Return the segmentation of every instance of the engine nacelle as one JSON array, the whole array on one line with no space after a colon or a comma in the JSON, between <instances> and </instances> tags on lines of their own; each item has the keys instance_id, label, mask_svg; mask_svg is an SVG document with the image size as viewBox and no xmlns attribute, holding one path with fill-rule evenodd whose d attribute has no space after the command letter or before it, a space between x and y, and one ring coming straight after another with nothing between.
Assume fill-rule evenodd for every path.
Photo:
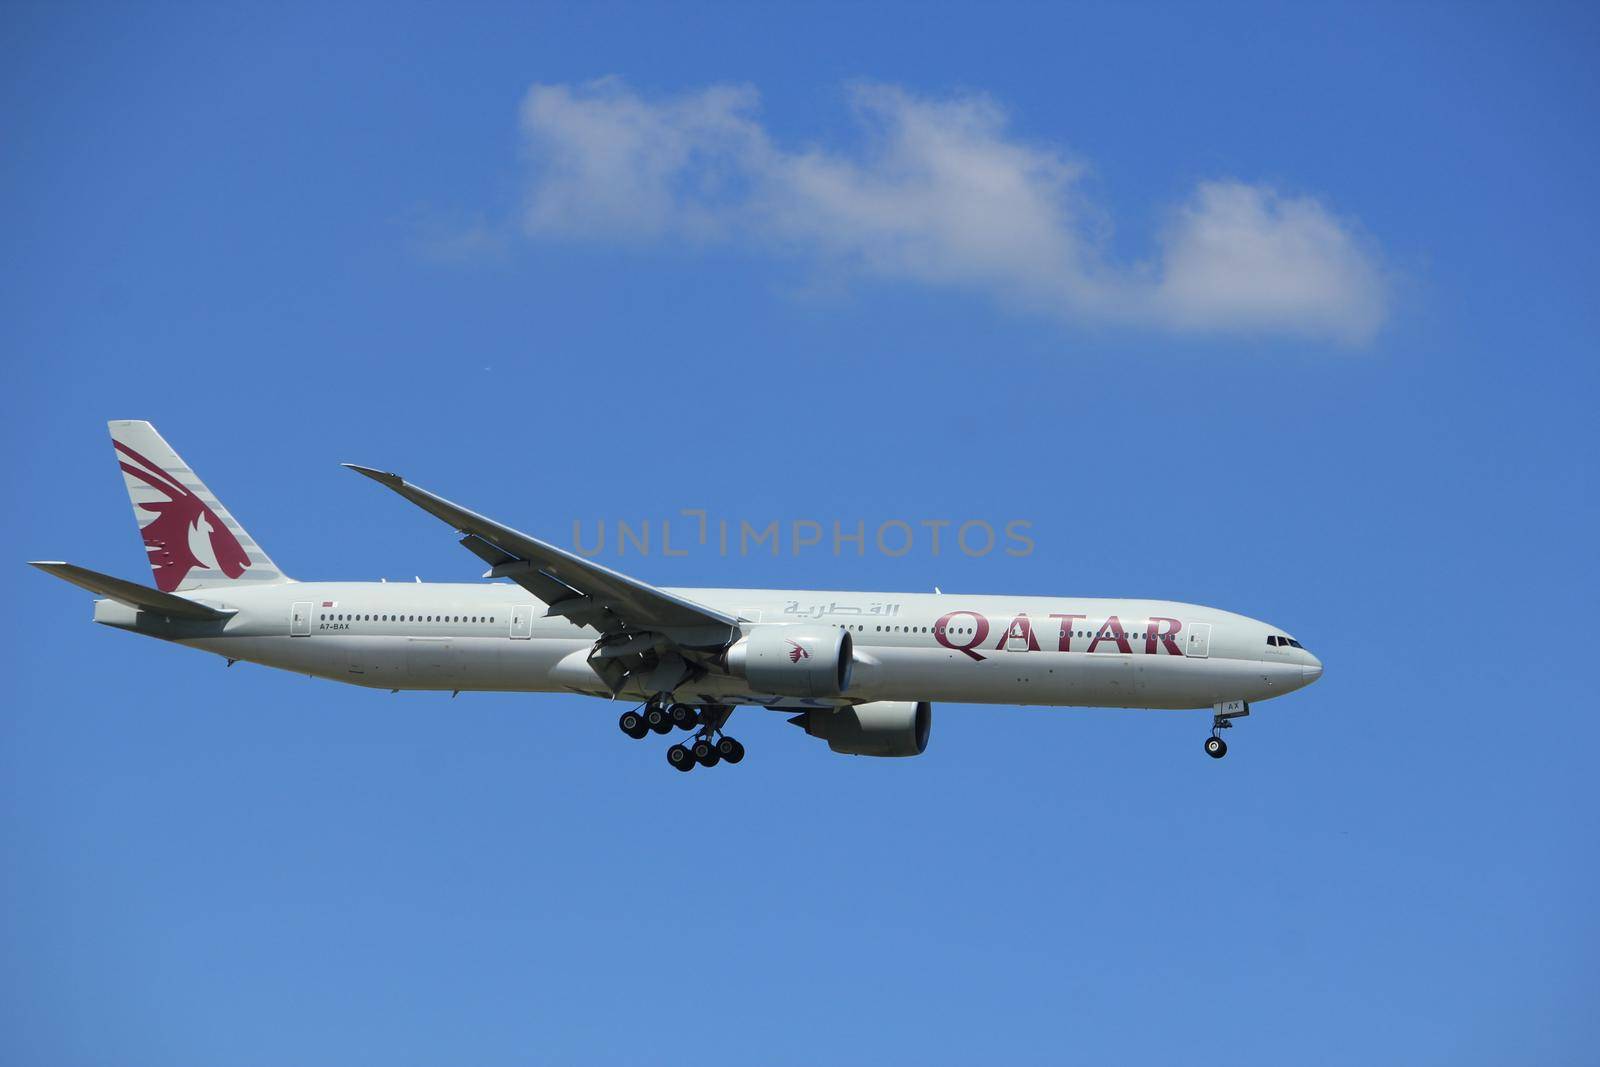
<instances>
[{"instance_id":1,"label":"engine nacelle","mask_svg":"<svg viewBox=\"0 0 1600 1067\"><path fill-rule=\"evenodd\" d=\"M885 757L915 756L925 752L931 731L931 703L924 702L878 701L833 709L813 709L792 718L790 722L803 727L809 735L826 740L831 750L837 753Z\"/></svg>"},{"instance_id":2,"label":"engine nacelle","mask_svg":"<svg viewBox=\"0 0 1600 1067\"><path fill-rule=\"evenodd\" d=\"M849 633L842 628L822 625L767 625L756 627L728 650L726 658L729 673L744 679L758 692L797 697L835 697L843 694L848 687L853 663L853 643Z\"/></svg>"}]
</instances>

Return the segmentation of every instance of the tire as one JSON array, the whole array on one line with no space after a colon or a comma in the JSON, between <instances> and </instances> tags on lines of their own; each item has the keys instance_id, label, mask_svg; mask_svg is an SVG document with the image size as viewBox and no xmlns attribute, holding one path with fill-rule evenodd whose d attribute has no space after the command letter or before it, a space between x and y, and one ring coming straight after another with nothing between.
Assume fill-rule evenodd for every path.
<instances>
[{"instance_id":1,"label":"tire","mask_svg":"<svg viewBox=\"0 0 1600 1067\"><path fill-rule=\"evenodd\" d=\"M672 704L668 710L672 723L680 729L687 731L693 729L699 722L699 715L694 707L686 704Z\"/></svg>"},{"instance_id":2,"label":"tire","mask_svg":"<svg viewBox=\"0 0 1600 1067\"><path fill-rule=\"evenodd\" d=\"M635 740L642 739L648 731L648 727L643 718L637 711L631 710L624 713L619 719L619 729L625 734Z\"/></svg>"},{"instance_id":3,"label":"tire","mask_svg":"<svg viewBox=\"0 0 1600 1067\"><path fill-rule=\"evenodd\" d=\"M1227 752L1227 744L1219 737L1211 737L1206 740L1205 745L1205 750L1212 758L1219 759L1225 756Z\"/></svg>"},{"instance_id":4,"label":"tire","mask_svg":"<svg viewBox=\"0 0 1600 1067\"><path fill-rule=\"evenodd\" d=\"M673 745L667 751L667 757L669 764L681 772L687 772L693 770L695 766L695 761L691 752L684 745Z\"/></svg>"},{"instance_id":5,"label":"tire","mask_svg":"<svg viewBox=\"0 0 1600 1067\"><path fill-rule=\"evenodd\" d=\"M724 737L718 741L717 750L720 757L731 764L738 764L744 757L744 748L741 743L732 738Z\"/></svg>"}]
</instances>

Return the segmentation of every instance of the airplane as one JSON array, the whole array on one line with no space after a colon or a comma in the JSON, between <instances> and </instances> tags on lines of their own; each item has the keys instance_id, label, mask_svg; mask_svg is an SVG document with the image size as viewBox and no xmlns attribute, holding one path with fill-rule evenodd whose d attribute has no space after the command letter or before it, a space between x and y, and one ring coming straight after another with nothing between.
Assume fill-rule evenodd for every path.
<instances>
[{"instance_id":1,"label":"airplane","mask_svg":"<svg viewBox=\"0 0 1600 1067\"><path fill-rule=\"evenodd\" d=\"M1163 600L655 587L457 505L390 472L343 464L447 523L488 569L479 583L299 582L288 577L148 421L110 421L111 438L153 571L154 588L55 560L30 564L96 594L94 622L222 656L369 688L393 690L569 692L628 702L617 724L633 740L680 730L693 736L667 748L667 762L681 772L741 762L746 750L724 729L737 706L776 709L836 753L880 757L918 756L928 748L933 702L1069 707L1211 710L1213 723L1204 750L1215 759L1228 752L1221 733L1259 702L1303 688L1322 676L1322 662L1283 628L1219 609Z\"/></svg>"}]
</instances>

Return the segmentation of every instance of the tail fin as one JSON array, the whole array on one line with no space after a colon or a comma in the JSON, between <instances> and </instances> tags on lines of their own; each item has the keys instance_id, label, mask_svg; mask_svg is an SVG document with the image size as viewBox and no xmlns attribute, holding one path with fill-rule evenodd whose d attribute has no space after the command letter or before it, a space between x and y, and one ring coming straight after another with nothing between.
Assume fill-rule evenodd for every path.
<instances>
[{"instance_id":1,"label":"tail fin","mask_svg":"<svg viewBox=\"0 0 1600 1067\"><path fill-rule=\"evenodd\" d=\"M242 582L285 582L287 578L148 421L112 420L108 426L158 588L164 592Z\"/></svg>"}]
</instances>

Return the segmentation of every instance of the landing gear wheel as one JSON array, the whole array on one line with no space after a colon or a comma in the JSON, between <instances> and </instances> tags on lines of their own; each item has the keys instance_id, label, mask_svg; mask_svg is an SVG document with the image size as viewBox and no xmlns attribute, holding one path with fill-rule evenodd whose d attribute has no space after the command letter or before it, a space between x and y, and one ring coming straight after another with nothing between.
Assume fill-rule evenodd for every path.
<instances>
[{"instance_id":1,"label":"landing gear wheel","mask_svg":"<svg viewBox=\"0 0 1600 1067\"><path fill-rule=\"evenodd\" d=\"M667 749L667 757L669 764L679 771L686 772L693 770L695 765L695 760L689 749L680 744L676 744Z\"/></svg>"},{"instance_id":2,"label":"landing gear wheel","mask_svg":"<svg viewBox=\"0 0 1600 1067\"><path fill-rule=\"evenodd\" d=\"M694 706L674 702L667 710L672 723L680 729L687 731L692 729L699 724L700 717Z\"/></svg>"},{"instance_id":3,"label":"landing gear wheel","mask_svg":"<svg viewBox=\"0 0 1600 1067\"><path fill-rule=\"evenodd\" d=\"M651 705L646 709L644 717L649 729L658 734L666 734L672 729L673 723L667 711L659 705Z\"/></svg>"},{"instance_id":4,"label":"landing gear wheel","mask_svg":"<svg viewBox=\"0 0 1600 1067\"><path fill-rule=\"evenodd\" d=\"M690 750L694 760L702 766L709 767L715 766L721 759L716 747L709 738L701 737L694 741Z\"/></svg>"},{"instance_id":5,"label":"landing gear wheel","mask_svg":"<svg viewBox=\"0 0 1600 1067\"><path fill-rule=\"evenodd\" d=\"M1219 737L1214 736L1207 739L1205 743L1205 750L1211 758L1219 759L1225 756L1227 752L1227 744Z\"/></svg>"},{"instance_id":6,"label":"landing gear wheel","mask_svg":"<svg viewBox=\"0 0 1600 1067\"><path fill-rule=\"evenodd\" d=\"M721 758L731 764L738 764L744 757L745 753L744 746L733 738L724 736L717 742L716 751Z\"/></svg>"},{"instance_id":7,"label":"landing gear wheel","mask_svg":"<svg viewBox=\"0 0 1600 1067\"><path fill-rule=\"evenodd\" d=\"M643 716L636 710L631 710L622 714L619 720L619 727L623 733L635 740L639 740L646 736L650 729Z\"/></svg>"}]
</instances>

